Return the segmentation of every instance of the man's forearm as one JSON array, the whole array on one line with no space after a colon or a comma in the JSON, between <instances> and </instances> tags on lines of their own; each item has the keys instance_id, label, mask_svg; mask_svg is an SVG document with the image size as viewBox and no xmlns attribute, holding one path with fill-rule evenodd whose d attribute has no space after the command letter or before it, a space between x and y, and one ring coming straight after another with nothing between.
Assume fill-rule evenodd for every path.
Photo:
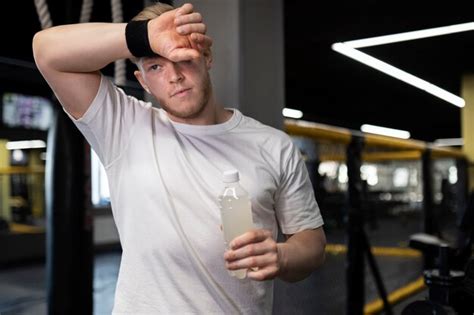
<instances>
[{"instance_id":1,"label":"man's forearm","mask_svg":"<svg viewBox=\"0 0 474 315\"><path fill-rule=\"evenodd\" d=\"M91 72L99 70L115 60L132 57L125 42L125 23L88 23L86 24L79 24L59 26L44 30L36 34L33 40L33 50L37 64L41 67L42 65L60 72Z\"/></svg>"},{"instance_id":2,"label":"man's forearm","mask_svg":"<svg viewBox=\"0 0 474 315\"><path fill-rule=\"evenodd\" d=\"M324 250L326 242L322 228L317 228L319 229L303 231L292 236L284 243L278 243L278 249L282 264L280 273L278 277L283 280L289 282L294 282L299 281L307 277L313 271L324 262L325 254Z\"/></svg>"}]
</instances>

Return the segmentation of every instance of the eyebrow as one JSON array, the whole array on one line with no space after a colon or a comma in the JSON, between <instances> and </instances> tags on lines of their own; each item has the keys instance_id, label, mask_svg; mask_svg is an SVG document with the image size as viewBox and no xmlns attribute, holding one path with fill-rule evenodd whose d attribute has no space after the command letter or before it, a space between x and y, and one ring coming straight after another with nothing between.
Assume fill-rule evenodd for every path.
<instances>
[{"instance_id":1,"label":"eyebrow","mask_svg":"<svg viewBox=\"0 0 474 315\"><path fill-rule=\"evenodd\" d=\"M157 59L155 58L150 59L152 58L148 59L147 59L142 62L142 65L145 66L149 65L150 64L156 63L159 60L155 60Z\"/></svg>"},{"instance_id":2,"label":"eyebrow","mask_svg":"<svg viewBox=\"0 0 474 315\"><path fill-rule=\"evenodd\" d=\"M148 57L144 57L143 59L143 63L146 63L159 61L165 59L167 59L163 57L158 55L154 55L156 56Z\"/></svg>"}]
</instances>

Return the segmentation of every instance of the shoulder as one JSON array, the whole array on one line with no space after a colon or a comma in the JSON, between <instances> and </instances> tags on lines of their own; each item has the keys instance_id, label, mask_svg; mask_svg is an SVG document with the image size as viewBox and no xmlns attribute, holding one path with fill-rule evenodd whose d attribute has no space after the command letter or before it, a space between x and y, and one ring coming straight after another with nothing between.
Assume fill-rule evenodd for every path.
<instances>
[{"instance_id":1,"label":"shoulder","mask_svg":"<svg viewBox=\"0 0 474 315\"><path fill-rule=\"evenodd\" d=\"M253 118L243 115L242 122L240 126L242 131L252 134L258 135L255 139L262 144L266 144L283 148L293 145L291 137L283 131L273 127L264 124Z\"/></svg>"},{"instance_id":2,"label":"shoulder","mask_svg":"<svg viewBox=\"0 0 474 315\"><path fill-rule=\"evenodd\" d=\"M248 139L256 148L262 154L266 156L279 165L285 164L290 159L298 156L298 150L291 137L283 131L273 127L264 124L250 117L242 115L242 122L240 126L240 131L248 135L249 139Z\"/></svg>"}]
</instances>

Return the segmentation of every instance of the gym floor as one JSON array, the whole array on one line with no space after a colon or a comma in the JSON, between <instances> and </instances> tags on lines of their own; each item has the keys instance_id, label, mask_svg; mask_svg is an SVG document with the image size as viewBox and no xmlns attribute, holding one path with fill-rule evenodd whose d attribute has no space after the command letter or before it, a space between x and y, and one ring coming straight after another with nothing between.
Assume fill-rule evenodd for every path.
<instances>
[{"instance_id":1,"label":"gym floor","mask_svg":"<svg viewBox=\"0 0 474 315\"><path fill-rule=\"evenodd\" d=\"M346 289L345 274L346 258L344 246L346 237L345 230L327 222L326 231L328 241L327 256L325 265L303 281L293 284L288 284L278 281L275 285L275 301L274 314L346 314ZM403 250L399 253L391 253L390 248L406 248L410 235L420 231L420 217L411 215L401 215L394 217L378 218L378 227L374 229L366 228L367 234L372 247L380 250L375 251L376 260L388 294L409 284L417 280L422 275L422 258L418 255L404 255ZM39 315L47 313L46 301L45 264L40 262L0 269L0 315L21 314L32 314ZM120 261L120 252L114 251L95 255L94 282L94 314L110 314L112 309L115 287ZM365 279L365 287L366 305L378 299L378 293L374 283L372 274L366 262ZM413 300L425 298L427 291L422 291L394 306L394 314L400 314L403 307Z\"/></svg>"}]
</instances>

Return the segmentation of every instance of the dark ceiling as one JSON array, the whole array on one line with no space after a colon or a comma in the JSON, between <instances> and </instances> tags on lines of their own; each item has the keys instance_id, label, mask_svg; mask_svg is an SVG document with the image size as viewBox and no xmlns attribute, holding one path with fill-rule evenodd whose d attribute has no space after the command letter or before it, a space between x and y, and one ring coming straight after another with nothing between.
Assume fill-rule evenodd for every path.
<instances>
[{"instance_id":1,"label":"dark ceiling","mask_svg":"<svg viewBox=\"0 0 474 315\"><path fill-rule=\"evenodd\" d=\"M286 105L304 111L304 119L328 123L358 130L362 124L366 123L411 131L412 138L430 141L440 138L460 137L460 109L427 93L379 72L331 50L331 43L462 23L474 21L474 15L467 1L431 2L412 1L411 3L374 1L315 1L307 2L285 0ZM367 53L460 96L462 75L474 71L474 31L432 38L361 49Z\"/></svg>"},{"instance_id":2,"label":"dark ceiling","mask_svg":"<svg viewBox=\"0 0 474 315\"><path fill-rule=\"evenodd\" d=\"M467 1L431 2L413 1L409 3L368 0L352 1L296 1L284 0L285 39L286 107L301 109L305 114L304 119L358 129L363 122L411 131L413 138L430 141L439 138L460 137L460 109L431 95L356 62L331 50L331 43L474 21L474 16ZM372 55L459 95L463 74L474 72L474 31L459 34L362 49ZM0 56L32 61L31 38L40 27L32 1L7 1L2 11L1 27L2 37ZM81 1L48 0L54 24L62 24L78 20ZM102 2L96 1L92 21L110 21L110 1ZM129 19L140 9L142 1L123 1L125 19ZM20 20L18 12L22 12Z\"/></svg>"}]
</instances>

